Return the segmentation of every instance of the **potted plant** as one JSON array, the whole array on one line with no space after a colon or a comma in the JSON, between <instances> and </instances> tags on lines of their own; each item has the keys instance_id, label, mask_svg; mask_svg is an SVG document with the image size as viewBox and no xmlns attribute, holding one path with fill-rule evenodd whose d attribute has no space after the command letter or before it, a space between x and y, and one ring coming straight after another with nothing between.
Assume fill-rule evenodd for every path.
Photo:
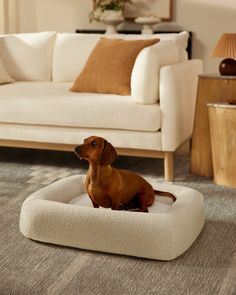
<instances>
[{"instance_id":1,"label":"potted plant","mask_svg":"<svg viewBox=\"0 0 236 295\"><path fill-rule=\"evenodd\" d=\"M116 25L122 22L124 19L123 13L124 13L125 6L127 3L131 3L131 0L93 0L93 10L89 15L90 22L91 21L102 21L106 23L106 25L109 21L109 24L113 22L115 26Z\"/></svg>"}]
</instances>

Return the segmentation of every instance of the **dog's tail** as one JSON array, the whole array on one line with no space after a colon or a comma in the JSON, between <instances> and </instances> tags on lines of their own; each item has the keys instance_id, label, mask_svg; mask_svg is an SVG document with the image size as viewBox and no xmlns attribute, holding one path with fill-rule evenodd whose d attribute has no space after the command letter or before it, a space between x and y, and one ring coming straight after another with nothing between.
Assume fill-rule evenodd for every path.
<instances>
[{"instance_id":1,"label":"dog's tail","mask_svg":"<svg viewBox=\"0 0 236 295\"><path fill-rule=\"evenodd\" d=\"M170 197L175 203L176 199L176 198L172 193L163 191L155 190L154 188L154 192L159 195L162 196Z\"/></svg>"}]
</instances>

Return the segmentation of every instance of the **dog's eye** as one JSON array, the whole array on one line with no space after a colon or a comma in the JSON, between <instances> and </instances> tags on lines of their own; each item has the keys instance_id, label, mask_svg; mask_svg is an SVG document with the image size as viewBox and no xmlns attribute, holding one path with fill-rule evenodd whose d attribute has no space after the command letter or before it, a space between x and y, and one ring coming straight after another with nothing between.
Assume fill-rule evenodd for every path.
<instances>
[{"instance_id":1,"label":"dog's eye","mask_svg":"<svg viewBox=\"0 0 236 295\"><path fill-rule=\"evenodd\" d=\"M92 141L92 143L91 143L93 147L96 147L97 145L96 141Z\"/></svg>"}]
</instances>

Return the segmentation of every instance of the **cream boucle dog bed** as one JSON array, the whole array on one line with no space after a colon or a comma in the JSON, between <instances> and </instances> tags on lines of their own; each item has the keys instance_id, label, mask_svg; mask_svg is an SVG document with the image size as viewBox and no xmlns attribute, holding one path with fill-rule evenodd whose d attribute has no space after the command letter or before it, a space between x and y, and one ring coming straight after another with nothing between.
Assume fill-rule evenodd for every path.
<instances>
[{"instance_id":1,"label":"cream boucle dog bed","mask_svg":"<svg viewBox=\"0 0 236 295\"><path fill-rule=\"evenodd\" d=\"M171 199L163 197L156 197L157 201L149 209L149 213L145 213L121 211L113 211L110 209L94 209L88 196L86 195L83 184L84 176L71 176L58 181L38 191L27 198L24 202L21 210L20 219L20 230L25 237L35 240L67 246L77 247L83 249L93 250L161 260L170 260L175 258L187 250L198 236L204 224L204 204L202 195L197 191L189 188L167 184L152 184L155 189L172 192L177 198L176 202L172 204Z\"/></svg>"}]
</instances>

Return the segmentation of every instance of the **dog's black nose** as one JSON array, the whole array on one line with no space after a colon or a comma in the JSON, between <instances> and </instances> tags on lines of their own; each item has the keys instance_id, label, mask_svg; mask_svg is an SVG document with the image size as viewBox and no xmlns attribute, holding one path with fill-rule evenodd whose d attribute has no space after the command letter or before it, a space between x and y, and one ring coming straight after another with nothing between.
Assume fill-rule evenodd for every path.
<instances>
[{"instance_id":1,"label":"dog's black nose","mask_svg":"<svg viewBox=\"0 0 236 295\"><path fill-rule=\"evenodd\" d=\"M78 153L79 153L80 149L80 147L78 146L75 147L75 152Z\"/></svg>"}]
</instances>

